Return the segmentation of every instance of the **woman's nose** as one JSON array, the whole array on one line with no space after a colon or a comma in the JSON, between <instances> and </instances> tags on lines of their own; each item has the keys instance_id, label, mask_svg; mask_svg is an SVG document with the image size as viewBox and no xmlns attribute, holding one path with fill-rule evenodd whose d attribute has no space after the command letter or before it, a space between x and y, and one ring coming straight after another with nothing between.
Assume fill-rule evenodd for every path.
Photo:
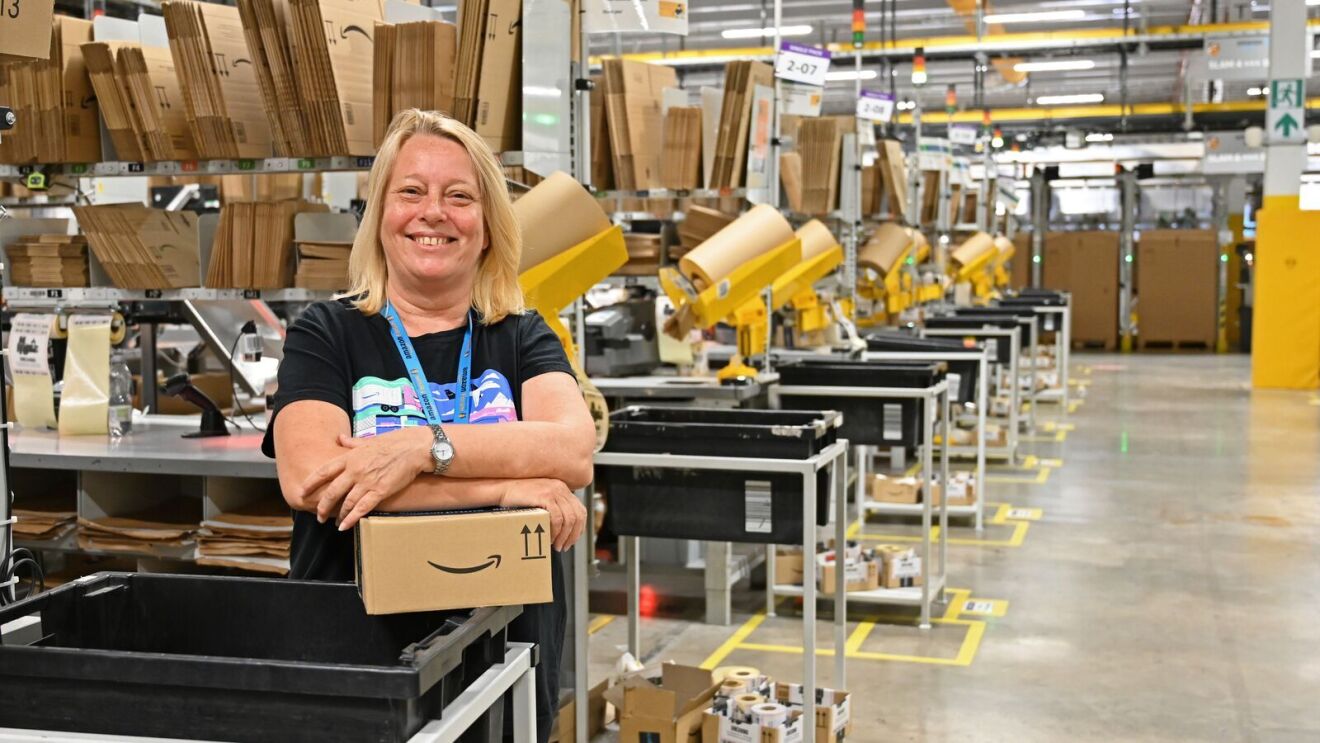
<instances>
[{"instance_id":1,"label":"woman's nose","mask_svg":"<svg viewBox=\"0 0 1320 743\"><path fill-rule=\"evenodd\" d=\"M424 207L422 217L428 221L438 222L445 221L447 217L446 209L443 203L443 196L437 196L426 200Z\"/></svg>"}]
</instances>

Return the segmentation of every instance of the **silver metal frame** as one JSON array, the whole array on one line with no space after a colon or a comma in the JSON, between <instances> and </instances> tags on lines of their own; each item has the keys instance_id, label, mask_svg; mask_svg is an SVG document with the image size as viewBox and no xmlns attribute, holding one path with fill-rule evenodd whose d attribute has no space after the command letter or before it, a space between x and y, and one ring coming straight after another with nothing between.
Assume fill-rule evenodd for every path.
<instances>
[{"instance_id":1,"label":"silver metal frame","mask_svg":"<svg viewBox=\"0 0 1320 743\"><path fill-rule=\"evenodd\" d=\"M787 459L602 452L595 454L595 464L602 466L626 466L655 468L761 472L798 474L803 478L803 555L814 554L816 542L816 472L829 466L831 493L837 493L839 483L846 482L848 441L840 439L808 459ZM640 593L640 537L621 537L628 585L628 650L636 657L641 658L639 597ZM806 589L803 622L803 682L805 699L814 699L816 687L816 600L815 582L804 582ZM836 626L835 639L835 682L838 688L846 688L845 647L847 634L839 623L846 614L846 595L843 581L838 581L835 599ZM847 535L846 498L835 496L836 538L841 544ZM578 639L586 643L586 626L574 628ZM773 564L767 561L767 570L773 571Z\"/></svg>"},{"instance_id":2,"label":"silver metal frame","mask_svg":"<svg viewBox=\"0 0 1320 743\"><path fill-rule=\"evenodd\" d=\"M778 407L778 395L873 398L877 397L919 399L924 401L923 420L924 441L922 470L924 482L932 483L933 461L934 405L942 399L941 418L947 430L950 419L950 409L947 379L925 388L899 388L781 385L771 389L771 407ZM926 572L919 603L922 629L930 629L931 604L935 601L943 602L947 578L947 551L948 497L943 497L940 506L939 571L931 570L931 534L932 506L930 498L924 499L922 511L922 563ZM805 612L809 606L813 612L809 623L814 624L815 581L804 579L802 591L773 585L775 554L770 550L767 555L767 615L774 616L774 596L803 596ZM911 600L879 591L865 599L866 603L912 605ZM942 483L947 487L949 476L949 447L947 434L941 444ZM842 523L846 518L846 505L836 503L836 512L841 515L837 528L836 545L846 545L846 529ZM846 608L836 600L835 630L837 639L842 637L846 627ZM836 590L842 592L844 580L836 581ZM814 555L814 549L804 549L804 555ZM855 592L852 600L863 600Z\"/></svg>"},{"instance_id":3,"label":"silver metal frame","mask_svg":"<svg viewBox=\"0 0 1320 743\"><path fill-rule=\"evenodd\" d=\"M922 337L965 337L969 336L982 337L1008 338L1011 344L1010 353L1009 374L1011 379L1016 380L1018 375L1020 352L1020 328L1007 329L997 328L964 329L960 328L921 328ZM1017 384L1012 384L1009 392L1010 398L1009 425L1007 447L986 447L986 457L1001 458L1012 464L1016 461L1019 441L1019 418L1021 402L1020 389ZM995 362L995 369L1002 369L1002 365Z\"/></svg>"}]
</instances>

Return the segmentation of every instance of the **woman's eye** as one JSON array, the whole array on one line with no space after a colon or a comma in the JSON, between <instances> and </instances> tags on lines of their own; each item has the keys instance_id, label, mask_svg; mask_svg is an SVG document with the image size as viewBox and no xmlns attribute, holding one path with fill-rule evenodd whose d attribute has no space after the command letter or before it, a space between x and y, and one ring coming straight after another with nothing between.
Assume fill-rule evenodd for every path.
<instances>
[{"instance_id":1,"label":"woman's eye","mask_svg":"<svg viewBox=\"0 0 1320 743\"><path fill-rule=\"evenodd\" d=\"M418 188L410 186L401 189L400 192L401 194L409 196L416 196L421 195L422 191Z\"/></svg>"}]
</instances>

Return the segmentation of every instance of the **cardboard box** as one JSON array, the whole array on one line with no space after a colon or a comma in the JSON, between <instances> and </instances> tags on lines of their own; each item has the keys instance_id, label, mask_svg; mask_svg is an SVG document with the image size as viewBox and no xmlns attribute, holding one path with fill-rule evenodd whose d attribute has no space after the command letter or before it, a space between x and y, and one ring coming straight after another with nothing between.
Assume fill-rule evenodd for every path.
<instances>
[{"instance_id":1,"label":"cardboard box","mask_svg":"<svg viewBox=\"0 0 1320 743\"><path fill-rule=\"evenodd\" d=\"M1072 341L1099 344L1112 349L1118 345L1118 296L1119 236L1117 232L1055 232L1046 234L1042 272L1043 288L1072 292Z\"/></svg>"},{"instance_id":2,"label":"cardboard box","mask_svg":"<svg viewBox=\"0 0 1320 743\"><path fill-rule=\"evenodd\" d=\"M844 573L845 577L845 591L849 592L874 590L879 588L879 578L880 568L879 564L871 560L861 560L857 561L845 561ZM832 561L817 565L818 586L821 592L832 595L836 589L835 581L838 571L837 562Z\"/></svg>"},{"instance_id":3,"label":"cardboard box","mask_svg":"<svg viewBox=\"0 0 1320 743\"><path fill-rule=\"evenodd\" d=\"M701 743L801 743L805 740L804 723L801 712L790 710L787 724L781 727L765 727L752 723L740 723L708 709L703 716L701 731Z\"/></svg>"},{"instance_id":4,"label":"cardboard box","mask_svg":"<svg viewBox=\"0 0 1320 743\"><path fill-rule=\"evenodd\" d=\"M924 575L922 562L914 548L896 545L880 545L874 548L874 552L882 561L880 576L881 587L890 589L907 587L922 586Z\"/></svg>"},{"instance_id":5,"label":"cardboard box","mask_svg":"<svg viewBox=\"0 0 1320 743\"><path fill-rule=\"evenodd\" d=\"M0 12L0 62L35 59L49 60L51 48L51 39L54 0L22 0L21 4L5 4L4 12Z\"/></svg>"},{"instance_id":6,"label":"cardboard box","mask_svg":"<svg viewBox=\"0 0 1320 743\"><path fill-rule=\"evenodd\" d=\"M920 481L914 477L891 477L880 474L873 476L871 491L873 500L884 503L914 504L919 502L921 485Z\"/></svg>"},{"instance_id":7,"label":"cardboard box","mask_svg":"<svg viewBox=\"0 0 1320 743\"><path fill-rule=\"evenodd\" d=\"M544 603L552 600L550 528L548 513L541 509L443 511L425 514L379 514L362 519L355 530L356 581L369 615L475 607Z\"/></svg>"},{"instance_id":8,"label":"cardboard box","mask_svg":"<svg viewBox=\"0 0 1320 743\"><path fill-rule=\"evenodd\" d=\"M606 724L606 704L604 694L610 682L606 679L588 690L587 731L587 739L590 740L603 731ZM569 698L560 708L555 729L550 736L550 743L576 743L576 698Z\"/></svg>"},{"instance_id":9,"label":"cardboard box","mask_svg":"<svg viewBox=\"0 0 1320 743\"><path fill-rule=\"evenodd\" d=\"M776 550L774 584L779 585L803 585L804 577L804 557L801 550Z\"/></svg>"},{"instance_id":10,"label":"cardboard box","mask_svg":"<svg viewBox=\"0 0 1320 743\"><path fill-rule=\"evenodd\" d=\"M1150 342L1169 343L1199 342L1212 349L1217 337L1218 244L1214 232L1209 230L1148 230L1141 233L1136 259L1140 269L1135 282L1139 304L1139 338L1142 346Z\"/></svg>"},{"instance_id":11,"label":"cardboard box","mask_svg":"<svg viewBox=\"0 0 1320 743\"><path fill-rule=\"evenodd\" d=\"M964 472L951 474L949 490L950 495L949 506L963 506L975 504L977 491L974 474ZM940 483L936 483L932 488L932 504L938 507L941 503L943 490Z\"/></svg>"},{"instance_id":12,"label":"cardboard box","mask_svg":"<svg viewBox=\"0 0 1320 743\"><path fill-rule=\"evenodd\" d=\"M815 743L833 743L843 740L852 733L850 692L817 687L816 692L815 733ZM775 685L775 698L779 703L800 709L803 705L803 685L782 682Z\"/></svg>"},{"instance_id":13,"label":"cardboard box","mask_svg":"<svg viewBox=\"0 0 1320 743\"><path fill-rule=\"evenodd\" d=\"M702 732L704 710L708 708L718 688L709 670L665 662L658 684L642 673L627 677L605 692L604 699L617 707L619 716L619 743L693 743Z\"/></svg>"},{"instance_id":14,"label":"cardboard box","mask_svg":"<svg viewBox=\"0 0 1320 743\"><path fill-rule=\"evenodd\" d=\"M521 145L521 59L522 3L518 0L489 0L475 110L475 130L496 153L519 149Z\"/></svg>"}]
</instances>

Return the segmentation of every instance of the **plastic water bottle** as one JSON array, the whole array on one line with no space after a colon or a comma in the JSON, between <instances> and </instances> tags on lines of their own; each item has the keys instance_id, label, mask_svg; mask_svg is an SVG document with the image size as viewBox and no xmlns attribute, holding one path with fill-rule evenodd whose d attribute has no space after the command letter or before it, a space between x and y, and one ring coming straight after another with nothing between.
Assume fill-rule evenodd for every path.
<instances>
[{"instance_id":1,"label":"plastic water bottle","mask_svg":"<svg viewBox=\"0 0 1320 743\"><path fill-rule=\"evenodd\" d=\"M109 428L112 436L121 436L131 433L133 408L132 403L132 375L121 353L117 352L112 355L110 370L109 409Z\"/></svg>"}]
</instances>

